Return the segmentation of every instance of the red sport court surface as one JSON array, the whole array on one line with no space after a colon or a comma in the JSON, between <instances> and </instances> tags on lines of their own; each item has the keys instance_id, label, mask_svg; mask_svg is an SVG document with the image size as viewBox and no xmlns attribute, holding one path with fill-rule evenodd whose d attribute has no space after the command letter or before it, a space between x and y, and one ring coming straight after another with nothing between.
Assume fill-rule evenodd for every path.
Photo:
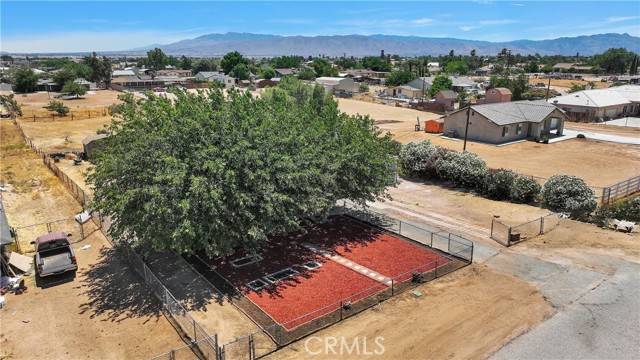
<instances>
[{"instance_id":1,"label":"red sport court surface","mask_svg":"<svg viewBox=\"0 0 640 360\"><path fill-rule=\"evenodd\" d=\"M391 287L390 278L395 282L409 280L414 271L426 272L451 261L441 255L375 228L344 217L332 217L325 223L309 228L306 234L295 234L272 239L260 253L263 260L235 268L229 262L244 257L240 255L227 261L209 260L210 265L273 319L289 330L339 308L341 300L354 302ZM296 275L276 282L256 291L249 287L248 283L288 268L298 271ZM301 265L311 260L322 265L318 268L310 270Z\"/></svg>"}]
</instances>

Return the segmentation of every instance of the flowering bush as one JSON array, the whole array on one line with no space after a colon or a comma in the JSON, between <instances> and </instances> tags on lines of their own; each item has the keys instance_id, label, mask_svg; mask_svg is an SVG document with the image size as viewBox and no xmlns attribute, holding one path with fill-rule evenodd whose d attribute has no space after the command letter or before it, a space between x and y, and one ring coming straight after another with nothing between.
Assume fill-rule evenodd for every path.
<instances>
[{"instance_id":1,"label":"flowering bush","mask_svg":"<svg viewBox=\"0 0 640 360\"><path fill-rule=\"evenodd\" d=\"M541 187L535 179L527 177L517 176L513 182L510 194L510 199L515 202L522 203L529 203L534 201L541 191Z\"/></svg>"},{"instance_id":2,"label":"flowering bush","mask_svg":"<svg viewBox=\"0 0 640 360\"><path fill-rule=\"evenodd\" d=\"M502 200L509 199L510 197L514 182L517 176L515 173L509 170L501 169L500 170L487 172L484 181L483 192L488 198L496 200Z\"/></svg>"},{"instance_id":3,"label":"flowering bush","mask_svg":"<svg viewBox=\"0 0 640 360\"><path fill-rule=\"evenodd\" d=\"M572 218L577 219L583 219L596 209L598 204L594 191L580 178L563 174L551 176L545 183L542 190L542 200L545 205L556 211L569 213Z\"/></svg>"},{"instance_id":4,"label":"flowering bush","mask_svg":"<svg viewBox=\"0 0 640 360\"><path fill-rule=\"evenodd\" d=\"M438 176L443 179L452 181L455 185L471 188L481 188L487 170L485 161L477 155L466 151L461 153L451 152L444 152L436 161L435 165Z\"/></svg>"},{"instance_id":5,"label":"flowering bush","mask_svg":"<svg viewBox=\"0 0 640 360\"><path fill-rule=\"evenodd\" d=\"M403 168L406 172L418 175L428 175L429 171L429 165L432 159L436 154L438 146L432 145L428 139L419 143L415 143L411 142L403 146L399 154L399 157Z\"/></svg>"}]
</instances>

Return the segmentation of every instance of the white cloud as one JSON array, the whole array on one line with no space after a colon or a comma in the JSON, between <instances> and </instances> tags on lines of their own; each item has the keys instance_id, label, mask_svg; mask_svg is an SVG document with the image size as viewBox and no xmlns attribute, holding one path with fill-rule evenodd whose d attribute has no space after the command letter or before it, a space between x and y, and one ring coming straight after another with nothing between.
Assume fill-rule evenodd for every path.
<instances>
[{"instance_id":1,"label":"white cloud","mask_svg":"<svg viewBox=\"0 0 640 360\"><path fill-rule=\"evenodd\" d=\"M525 5L521 3L511 3L512 7L513 6L523 7Z\"/></svg>"},{"instance_id":2,"label":"white cloud","mask_svg":"<svg viewBox=\"0 0 640 360\"><path fill-rule=\"evenodd\" d=\"M419 18L421 19L417 19L410 21L411 24L416 25L422 25L429 24L434 22L434 19L424 18Z\"/></svg>"},{"instance_id":3,"label":"white cloud","mask_svg":"<svg viewBox=\"0 0 640 360\"><path fill-rule=\"evenodd\" d=\"M464 31L466 31L464 32L469 31L480 28L480 26L460 26L460 30Z\"/></svg>"},{"instance_id":4,"label":"white cloud","mask_svg":"<svg viewBox=\"0 0 640 360\"><path fill-rule=\"evenodd\" d=\"M640 18L637 16L628 16L624 17L610 17L606 19L606 22L609 23L613 23L620 22L637 19Z\"/></svg>"},{"instance_id":5,"label":"white cloud","mask_svg":"<svg viewBox=\"0 0 640 360\"><path fill-rule=\"evenodd\" d=\"M484 25L503 25L515 23L518 21L511 19L495 19L493 20L485 20L479 21L479 24Z\"/></svg>"}]
</instances>

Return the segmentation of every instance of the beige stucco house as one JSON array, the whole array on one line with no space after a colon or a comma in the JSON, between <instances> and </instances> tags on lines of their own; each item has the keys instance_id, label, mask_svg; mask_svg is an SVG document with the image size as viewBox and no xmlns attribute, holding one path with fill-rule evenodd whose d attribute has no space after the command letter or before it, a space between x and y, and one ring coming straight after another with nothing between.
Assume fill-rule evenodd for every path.
<instances>
[{"instance_id":1,"label":"beige stucco house","mask_svg":"<svg viewBox=\"0 0 640 360\"><path fill-rule=\"evenodd\" d=\"M510 142L523 139L540 140L545 136L554 133L562 136L566 116L564 112L546 101L539 101L522 101L477 105L471 105L469 116L468 139L494 144ZM467 116L467 107L454 112L444 118L444 135L463 138L464 136Z\"/></svg>"},{"instance_id":2,"label":"beige stucco house","mask_svg":"<svg viewBox=\"0 0 640 360\"><path fill-rule=\"evenodd\" d=\"M555 97L548 101L563 109L571 119L577 121L595 121L622 116L636 116L640 114L640 85L625 85L623 86L580 91L563 96Z\"/></svg>"}]
</instances>

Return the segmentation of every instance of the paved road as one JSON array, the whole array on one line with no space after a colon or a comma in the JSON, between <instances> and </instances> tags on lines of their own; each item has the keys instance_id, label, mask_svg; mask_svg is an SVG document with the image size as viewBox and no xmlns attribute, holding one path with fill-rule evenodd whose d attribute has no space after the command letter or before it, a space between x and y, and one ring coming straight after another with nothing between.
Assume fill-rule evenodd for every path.
<instances>
[{"instance_id":1,"label":"paved road","mask_svg":"<svg viewBox=\"0 0 640 360\"><path fill-rule=\"evenodd\" d=\"M628 261L614 257L586 252L565 257L562 252L552 250L541 252L524 247L506 248L481 235L484 231L471 226L458 227L458 233L474 240L474 261L515 276L532 284L543 294L556 311L552 316L491 355L491 360L519 359L639 359L640 349L640 263ZM435 232L439 226L458 225L458 221L441 214L425 213L397 201L372 204L375 210L416 225L426 227ZM580 264L593 264L594 268L587 268ZM582 260L573 261L576 256Z\"/></svg>"}]
</instances>

